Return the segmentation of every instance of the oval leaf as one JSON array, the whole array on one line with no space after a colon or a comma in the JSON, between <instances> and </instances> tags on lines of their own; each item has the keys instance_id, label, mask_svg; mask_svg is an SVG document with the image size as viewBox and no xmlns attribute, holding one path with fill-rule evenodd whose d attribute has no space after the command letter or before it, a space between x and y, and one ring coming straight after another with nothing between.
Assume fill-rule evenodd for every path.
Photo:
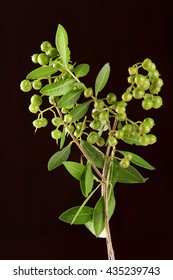
<instances>
[{"instance_id":1,"label":"oval leaf","mask_svg":"<svg viewBox=\"0 0 173 280\"><path fill-rule=\"evenodd\" d=\"M144 183L147 179L142 177L142 175L132 166L131 165L127 168L122 168L119 166L119 162L115 159L113 161L114 174L117 174L116 177L117 182L122 183Z\"/></svg>"},{"instance_id":2,"label":"oval leaf","mask_svg":"<svg viewBox=\"0 0 173 280\"><path fill-rule=\"evenodd\" d=\"M96 204L94 209L93 212L93 225L96 237L98 237L101 233L105 227L105 221L104 204L104 199L105 198L101 197Z\"/></svg>"},{"instance_id":3,"label":"oval leaf","mask_svg":"<svg viewBox=\"0 0 173 280\"><path fill-rule=\"evenodd\" d=\"M68 159L70 152L71 143L69 144L64 148L60 151L56 152L50 159L48 163L48 170L50 171L56 168L62 164L62 163Z\"/></svg>"},{"instance_id":4,"label":"oval leaf","mask_svg":"<svg viewBox=\"0 0 173 280\"><path fill-rule=\"evenodd\" d=\"M62 60L63 65L64 65L66 68L70 60L70 51L68 47L68 37L67 33L65 29L62 25L59 24L57 30L55 39L55 43Z\"/></svg>"},{"instance_id":5,"label":"oval leaf","mask_svg":"<svg viewBox=\"0 0 173 280\"><path fill-rule=\"evenodd\" d=\"M66 80L60 80L54 83L50 84L47 85L42 88L40 92L44 95L47 96L60 96L66 94L73 89L73 87L72 85L74 81L74 79L70 79Z\"/></svg>"},{"instance_id":6,"label":"oval leaf","mask_svg":"<svg viewBox=\"0 0 173 280\"><path fill-rule=\"evenodd\" d=\"M95 236L96 236L94 229L93 222L94 221L90 221L86 223L85 224L85 225L90 232ZM99 236L96 237L101 238L106 238L106 232L105 227Z\"/></svg>"},{"instance_id":7,"label":"oval leaf","mask_svg":"<svg viewBox=\"0 0 173 280\"><path fill-rule=\"evenodd\" d=\"M86 206L84 206L80 211L74 221L73 224L79 225L80 224L84 224L91 220L92 220L93 210L93 208ZM74 218L80 207L81 206L76 206L74 207L69 209L64 212L60 215L59 219L64 222L69 223L71 224L74 219Z\"/></svg>"},{"instance_id":8,"label":"oval leaf","mask_svg":"<svg viewBox=\"0 0 173 280\"><path fill-rule=\"evenodd\" d=\"M62 149L65 143L67 131L65 127L63 127L63 128L60 141L60 149Z\"/></svg>"},{"instance_id":9,"label":"oval leaf","mask_svg":"<svg viewBox=\"0 0 173 280\"><path fill-rule=\"evenodd\" d=\"M95 208L97 212L95 212L95 218L93 218L93 221L90 221L85 224L85 225L94 235L100 238L106 238L106 231L104 225L104 222L105 218L103 218L103 213L104 209L101 207L105 207L104 206L103 202L98 202L99 205L99 203L102 205L98 206L97 204L97 209L95 205ZM108 195L108 213L109 219L110 219L114 212L116 203L115 202L115 198L113 190L111 189ZM96 235L95 228L99 222L99 220L97 221L97 217L99 218L99 211L101 211L102 220L103 224L101 223L100 223L98 232L97 234L99 235ZM100 235L99 232L99 231L101 231ZM93 211L93 215L94 217L94 213ZM103 198L100 199L103 200ZM103 231L102 229L103 227Z\"/></svg>"},{"instance_id":10,"label":"oval leaf","mask_svg":"<svg viewBox=\"0 0 173 280\"><path fill-rule=\"evenodd\" d=\"M28 74L26 78L31 80L38 79L49 78L52 74L56 73L59 69L60 68L56 68L49 66L42 66L32 71Z\"/></svg>"},{"instance_id":11,"label":"oval leaf","mask_svg":"<svg viewBox=\"0 0 173 280\"><path fill-rule=\"evenodd\" d=\"M91 164L89 163L87 163L84 169L84 171L81 176L80 183L81 191L84 196L84 197L88 197L89 194L92 190L94 183L94 177L92 171Z\"/></svg>"},{"instance_id":12,"label":"oval leaf","mask_svg":"<svg viewBox=\"0 0 173 280\"><path fill-rule=\"evenodd\" d=\"M77 78L78 77L79 79L79 77L83 77L87 75L89 71L90 67L89 64L81 64L79 65L74 68L74 72Z\"/></svg>"},{"instance_id":13,"label":"oval leaf","mask_svg":"<svg viewBox=\"0 0 173 280\"><path fill-rule=\"evenodd\" d=\"M98 74L96 78L95 85L95 91L97 95L99 91L100 92L105 86L108 80L110 73L110 67L109 63L106 63L102 68Z\"/></svg>"},{"instance_id":14,"label":"oval leaf","mask_svg":"<svg viewBox=\"0 0 173 280\"><path fill-rule=\"evenodd\" d=\"M72 105L78 100L82 92L82 90L73 90L62 96L58 103L58 107L60 108L64 108Z\"/></svg>"},{"instance_id":15,"label":"oval leaf","mask_svg":"<svg viewBox=\"0 0 173 280\"><path fill-rule=\"evenodd\" d=\"M66 162L63 162L63 164L67 170L75 179L80 180L81 178L82 173L84 172L85 166L77 162L68 161L64 161Z\"/></svg>"},{"instance_id":16,"label":"oval leaf","mask_svg":"<svg viewBox=\"0 0 173 280\"><path fill-rule=\"evenodd\" d=\"M98 149L88 142L87 141L83 141L81 142L82 148L83 148L85 152L88 156L93 164L97 167L99 168L103 168L104 162L104 156L102 152Z\"/></svg>"},{"instance_id":17,"label":"oval leaf","mask_svg":"<svg viewBox=\"0 0 173 280\"><path fill-rule=\"evenodd\" d=\"M72 122L78 121L79 120L86 115L87 112L90 104L91 102L92 101L87 101L81 104L79 104L74 108L70 111L70 115L72 116Z\"/></svg>"},{"instance_id":18,"label":"oval leaf","mask_svg":"<svg viewBox=\"0 0 173 280\"><path fill-rule=\"evenodd\" d=\"M153 170L156 168L151 165L145 160L141 157L136 154L130 152L131 153L132 157L132 159L130 161L136 165L146 169ZM118 150L117 152L119 152L121 154L125 156L125 155L129 153L129 152L125 151Z\"/></svg>"}]
</instances>

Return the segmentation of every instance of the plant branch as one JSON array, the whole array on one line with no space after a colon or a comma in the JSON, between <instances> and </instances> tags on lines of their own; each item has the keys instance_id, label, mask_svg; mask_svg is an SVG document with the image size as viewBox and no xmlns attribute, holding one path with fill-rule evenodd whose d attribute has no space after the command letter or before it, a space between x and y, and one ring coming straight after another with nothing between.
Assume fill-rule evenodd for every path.
<instances>
[{"instance_id":1,"label":"plant branch","mask_svg":"<svg viewBox=\"0 0 173 280\"><path fill-rule=\"evenodd\" d=\"M109 144L107 147L105 158L102 175L104 179L104 181L102 184L102 189L101 187L102 194L104 198L104 204L105 220L106 238L107 249L108 259L110 260L114 260L115 258L115 256L113 248L111 235L109 221L109 212L108 197L109 183L111 171L112 166L110 160L109 162L110 157L111 147ZM115 130L117 125L117 121L115 117L114 122L112 128L113 132ZM113 147L112 153L115 153L115 148Z\"/></svg>"},{"instance_id":2,"label":"plant branch","mask_svg":"<svg viewBox=\"0 0 173 280\"><path fill-rule=\"evenodd\" d=\"M67 130L73 141L77 146L87 160L88 161L90 161L91 163L92 168L93 168L96 173L100 178L103 182L104 180L104 179L101 173L98 169L92 162L87 154L85 152L77 139L71 131L69 127L68 126L64 124ZM57 111L61 119L63 120L63 116L61 112L57 106L56 107Z\"/></svg>"}]
</instances>

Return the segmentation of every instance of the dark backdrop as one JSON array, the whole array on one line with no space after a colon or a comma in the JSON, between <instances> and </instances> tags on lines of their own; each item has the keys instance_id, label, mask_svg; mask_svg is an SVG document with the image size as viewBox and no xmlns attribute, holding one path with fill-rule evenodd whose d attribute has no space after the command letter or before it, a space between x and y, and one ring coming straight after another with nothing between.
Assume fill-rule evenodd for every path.
<instances>
[{"instance_id":1,"label":"dark backdrop","mask_svg":"<svg viewBox=\"0 0 173 280\"><path fill-rule=\"evenodd\" d=\"M172 40L173 28L173 6L171 1L88 1L60 1L56 0L46 1L15 1L1 0L0 7L0 52L1 106L0 110L1 118L1 156L0 199L0 259L107 259L105 240L94 238L83 226L70 226L58 220L58 216L65 210L81 202L82 198L78 187L62 167L50 173L47 169L47 161L57 148L54 142L50 137L50 128L40 130L35 136L32 124L34 117L28 110L29 98L19 90L19 84L34 67L30 59L32 54L39 51L39 46L42 41L47 40L54 42L54 37L58 23L62 24L66 29L69 35L69 42L73 61L80 63L89 63L91 67L90 75L84 80L93 87L96 75L105 62L111 62L111 76L107 90L113 91L120 95L127 87L127 68L149 56L156 63L164 81L163 93L164 105L160 110L153 110L150 114L154 117L157 124L154 130L158 137L158 141L155 145L147 147L129 147L156 166L156 171L151 172L143 170L143 175L151 178L144 185L116 185L116 197L117 203L116 212L111 221L112 236L117 259L173 259L173 217L172 158L172 107L173 101L172 86L173 44ZM138 113L135 107L131 113L134 118L138 118Z\"/></svg>"}]
</instances>

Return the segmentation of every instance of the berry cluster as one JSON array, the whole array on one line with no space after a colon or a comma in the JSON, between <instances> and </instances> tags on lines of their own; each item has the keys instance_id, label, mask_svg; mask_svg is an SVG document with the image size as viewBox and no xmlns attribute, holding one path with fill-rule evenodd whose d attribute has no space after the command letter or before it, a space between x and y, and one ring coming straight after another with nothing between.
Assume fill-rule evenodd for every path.
<instances>
[{"instance_id":1,"label":"berry cluster","mask_svg":"<svg viewBox=\"0 0 173 280\"><path fill-rule=\"evenodd\" d=\"M132 100L132 98L139 99L143 99L142 102L142 108L146 110L150 110L152 108L158 109L162 106L163 102L162 98L157 94L161 91L161 87L163 86L163 80L158 76L160 76L159 72L156 68L156 65L148 58L146 58L142 63L138 63L134 65L128 69L129 74L128 81L131 85L127 90L124 94L123 92L122 99L126 102L128 102ZM147 71L147 75L140 74L139 71L141 68L146 71Z\"/></svg>"}]
</instances>

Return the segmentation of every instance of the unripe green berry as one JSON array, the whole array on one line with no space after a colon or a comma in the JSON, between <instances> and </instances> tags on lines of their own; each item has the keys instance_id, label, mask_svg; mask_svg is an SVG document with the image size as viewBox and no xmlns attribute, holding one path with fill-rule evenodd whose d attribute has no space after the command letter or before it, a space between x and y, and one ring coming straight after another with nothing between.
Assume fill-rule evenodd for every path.
<instances>
[{"instance_id":1,"label":"unripe green berry","mask_svg":"<svg viewBox=\"0 0 173 280\"><path fill-rule=\"evenodd\" d=\"M92 95L93 97L93 89L91 87L84 90L84 96L87 98L91 97Z\"/></svg>"},{"instance_id":2,"label":"unripe green berry","mask_svg":"<svg viewBox=\"0 0 173 280\"><path fill-rule=\"evenodd\" d=\"M61 118L59 117L54 117L54 119L53 117L51 121L54 126L59 127L62 122Z\"/></svg>"},{"instance_id":3,"label":"unripe green berry","mask_svg":"<svg viewBox=\"0 0 173 280\"><path fill-rule=\"evenodd\" d=\"M115 137L118 139L122 139L123 135L124 137L124 132L121 130L117 130L115 133Z\"/></svg>"},{"instance_id":4,"label":"unripe green berry","mask_svg":"<svg viewBox=\"0 0 173 280\"><path fill-rule=\"evenodd\" d=\"M145 110L150 110L153 106L153 101L150 99L144 99L142 102L142 108Z\"/></svg>"},{"instance_id":5,"label":"unripe green berry","mask_svg":"<svg viewBox=\"0 0 173 280\"><path fill-rule=\"evenodd\" d=\"M90 123L90 127L95 130L99 130L99 129L101 126L101 121L99 120L94 120Z\"/></svg>"},{"instance_id":6,"label":"unripe green berry","mask_svg":"<svg viewBox=\"0 0 173 280\"><path fill-rule=\"evenodd\" d=\"M153 144L157 142L157 137L156 136L152 134L148 134L149 144Z\"/></svg>"},{"instance_id":7,"label":"unripe green berry","mask_svg":"<svg viewBox=\"0 0 173 280\"><path fill-rule=\"evenodd\" d=\"M38 63L41 65L47 65L49 62L49 58L46 54L42 53L38 55Z\"/></svg>"},{"instance_id":8,"label":"unripe green berry","mask_svg":"<svg viewBox=\"0 0 173 280\"><path fill-rule=\"evenodd\" d=\"M92 118L96 120L100 120L99 119L100 112L95 109L93 109L92 112Z\"/></svg>"},{"instance_id":9,"label":"unripe green berry","mask_svg":"<svg viewBox=\"0 0 173 280\"><path fill-rule=\"evenodd\" d=\"M151 67L152 67L152 63L151 59L147 58L143 61L142 65L143 69L148 70L146 71L150 71Z\"/></svg>"},{"instance_id":10,"label":"unripe green berry","mask_svg":"<svg viewBox=\"0 0 173 280\"><path fill-rule=\"evenodd\" d=\"M113 93L108 93L106 99L106 100L108 104L112 104L116 102L117 100L117 96Z\"/></svg>"},{"instance_id":11,"label":"unripe green berry","mask_svg":"<svg viewBox=\"0 0 173 280\"><path fill-rule=\"evenodd\" d=\"M60 130L56 129L52 131L51 134L52 138L56 140L60 139L62 135L62 132Z\"/></svg>"},{"instance_id":12,"label":"unripe green berry","mask_svg":"<svg viewBox=\"0 0 173 280\"><path fill-rule=\"evenodd\" d=\"M122 114L125 113L126 109L126 107L118 104L115 110L118 114Z\"/></svg>"},{"instance_id":13,"label":"unripe green berry","mask_svg":"<svg viewBox=\"0 0 173 280\"><path fill-rule=\"evenodd\" d=\"M143 146L146 146L150 144L149 136L147 135L143 135L141 136L140 136L139 140L139 144Z\"/></svg>"},{"instance_id":14,"label":"unripe green berry","mask_svg":"<svg viewBox=\"0 0 173 280\"><path fill-rule=\"evenodd\" d=\"M120 114L116 116L116 119L119 121L125 121L127 118L127 114L125 113L121 114Z\"/></svg>"},{"instance_id":15,"label":"unripe green berry","mask_svg":"<svg viewBox=\"0 0 173 280\"><path fill-rule=\"evenodd\" d=\"M99 136L97 132L93 131L88 135L87 140L90 144L96 144L94 143L98 142L99 138Z\"/></svg>"},{"instance_id":16,"label":"unripe green berry","mask_svg":"<svg viewBox=\"0 0 173 280\"><path fill-rule=\"evenodd\" d=\"M153 108L156 109L160 108L163 104L163 102L162 97L158 96L154 96L153 99Z\"/></svg>"},{"instance_id":17,"label":"unripe green berry","mask_svg":"<svg viewBox=\"0 0 173 280\"><path fill-rule=\"evenodd\" d=\"M150 127L151 129L154 125L154 120L155 119L151 118L147 117L149 118L145 118L143 122L149 123L148 124Z\"/></svg>"},{"instance_id":18,"label":"unripe green berry","mask_svg":"<svg viewBox=\"0 0 173 280\"><path fill-rule=\"evenodd\" d=\"M42 103L42 97L37 94L34 94L31 98L30 100L32 104L33 103L35 105L40 106Z\"/></svg>"},{"instance_id":19,"label":"unripe green berry","mask_svg":"<svg viewBox=\"0 0 173 280\"><path fill-rule=\"evenodd\" d=\"M48 120L46 118L42 117L41 119L40 117L41 125L42 127L46 127L48 123Z\"/></svg>"},{"instance_id":20,"label":"unripe green berry","mask_svg":"<svg viewBox=\"0 0 173 280\"><path fill-rule=\"evenodd\" d=\"M150 125L146 122L142 122L139 127L139 133L141 134L145 134L149 133L151 129Z\"/></svg>"},{"instance_id":21,"label":"unripe green berry","mask_svg":"<svg viewBox=\"0 0 173 280\"><path fill-rule=\"evenodd\" d=\"M31 58L32 62L36 64L38 63L38 54L33 54Z\"/></svg>"},{"instance_id":22,"label":"unripe green berry","mask_svg":"<svg viewBox=\"0 0 173 280\"><path fill-rule=\"evenodd\" d=\"M121 159L121 161L119 163L120 167L125 169L129 167L130 163L130 161L126 158L125 158Z\"/></svg>"},{"instance_id":23,"label":"unripe green berry","mask_svg":"<svg viewBox=\"0 0 173 280\"><path fill-rule=\"evenodd\" d=\"M97 99L94 103L94 108L97 109L103 109L103 108L105 105L104 101L101 99Z\"/></svg>"},{"instance_id":24,"label":"unripe green berry","mask_svg":"<svg viewBox=\"0 0 173 280\"><path fill-rule=\"evenodd\" d=\"M123 133L129 135L133 132L134 129L132 124L125 124L122 128Z\"/></svg>"},{"instance_id":25,"label":"unripe green berry","mask_svg":"<svg viewBox=\"0 0 173 280\"><path fill-rule=\"evenodd\" d=\"M100 111L99 119L102 121L110 119L109 118L109 112L105 110L101 112Z\"/></svg>"},{"instance_id":26,"label":"unripe green berry","mask_svg":"<svg viewBox=\"0 0 173 280\"><path fill-rule=\"evenodd\" d=\"M137 70L138 72L137 67L133 66L128 68L129 75L133 75L137 74Z\"/></svg>"},{"instance_id":27,"label":"unripe green berry","mask_svg":"<svg viewBox=\"0 0 173 280\"><path fill-rule=\"evenodd\" d=\"M36 90L40 90L42 87L42 82L39 80L34 80L32 83L33 88Z\"/></svg>"},{"instance_id":28,"label":"unripe green berry","mask_svg":"<svg viewBox=\"0 0 173 280\"><path fill-rule=\"evenodd\" d=\"M32 103L29 105L29 110L30 112L35 114L38 113L39 109L39 105Z\"/></svg>"},{"instance_id":29,"label":"unripe green berry","mask_svg":"<svg viewBox=\"0 0 173 280\"><path fill-rule=\"evenodd\" d=\"M109 136L108 139L108 144L113 147L115 147L118 143L117 139L113 136Z\"/></svg>"},{"instance_id":30,"label":"unripe green berry","mask_svg":"<svg viewBox=\"0 0 173 280\"><path fill-rule=\"evenodd\" d=\"M58 54L58 52L56 48L51 47L51 48L48 49L48 51L46 51L46 55L50 57L51 58L56 58Z\"/></svg>"},{"instance_id":31,"label":"unripe green berry","mask_svg":"<svg viewBox=\"0 0 173 280\"><path fill-rule=\"evenodd\" d=\"M23 92L27 92L31 91L32 87L32 85L30 81L26 79L24 80L20 83L20 88Z\"/></svg>"},{"instance_id":32,"label":"unripe green berry","mask_svg":"<svg viewBox=\"0 0 173 280\"><path fill-rule=\"evenodd\" d=\"M105 145L105 141L103 137L100 137L97 142L97 145L101 147Z\"/></svg>"},{"instance_id":33,"label":"unripe green berry","mask_svg":"<svg viewBox=\"0 0 173 280\"><path fill-rule=\"evenodd\" d=\"M122 96L123 101L127 102L131 101L132 97L133 97L131 93L129 92L124 92Z\"/></svg>"},{"instance_id":34,"label":"unripe green berry","mask_svg":"<svg viewBox=\"0 0 173 280\"><path fill-rule=\"evenodd\" d=\"M129 152L125 154L125 158L129 160L130 162L132 159L132 154Z\"/></svg>"},{"instance_id":35,"label":"unripe green berry","mask_svg":"<svg viewBox=\"0 0 173 280\"><path fill-rule=\"evenodd\" d=\"M51 43L48 41L44 41L43 43L42 41L41 47L40 45L41 51L46 52L52 47Z\"/></svg>"},{"instance_id":36,"label":"unripe green berry","mask_svg":"<svg viewBox=\"0 0 173 280\"><path fill-rule=\"evenodd\" d=\"M66 114L65 116L64 114L64 122L69 123L73 122L72 121L72 116L70 114Z\"/></svg>"},{"instance_id":37,"label":"unripe green berry","mask_svg":"<svg viewBox=\"0 0 173 280\"><path fill-rule=\"evenodd\" d=\"M140 99L144 97L145 93L145 91L137 87L133 90L133 97L136 99Z\"/></svg>"}]
</instances>

